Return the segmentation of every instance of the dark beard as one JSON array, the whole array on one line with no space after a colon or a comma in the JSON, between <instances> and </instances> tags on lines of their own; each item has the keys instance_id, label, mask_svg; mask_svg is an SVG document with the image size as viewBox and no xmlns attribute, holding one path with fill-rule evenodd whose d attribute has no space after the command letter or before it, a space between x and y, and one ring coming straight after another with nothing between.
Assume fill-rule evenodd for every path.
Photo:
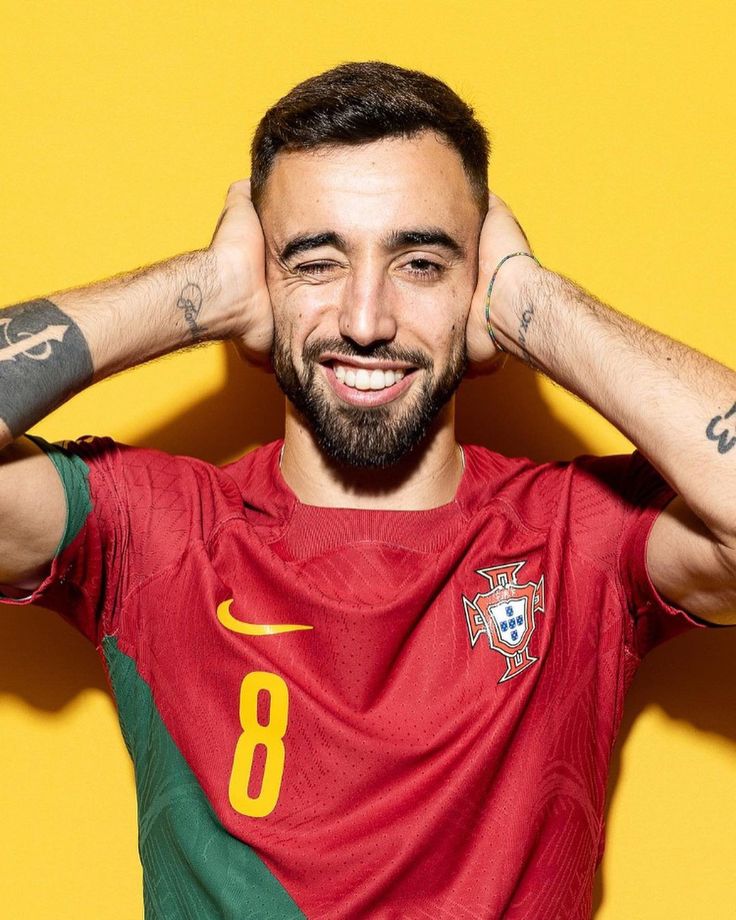
<instances>
[{"instance_id":1,"label":"dark beard","mask_svg":"<svg viewBox=\"0 0 736 920\"><path fill-rule=\"evenodd\" d=\"M321 449L336 463L357 468L385 468L395 464L411 452L424 440L432 423L459 385L467 368L467 355L464 340L458 341L452 351L448 366L439 378L433 374L433 362L424 353L385 345L361 348L343 339L322 340L306 346L303 351L304 380L299 377L288 343L275 331L271 360L277 381L286 396L307 421ZM332 405L315 381L319 356L328 352L342 356L394 360L427 371L426 378L412 402L401 411L391 404L364 408L344 404Z\"/></svg>"}]
</instances>

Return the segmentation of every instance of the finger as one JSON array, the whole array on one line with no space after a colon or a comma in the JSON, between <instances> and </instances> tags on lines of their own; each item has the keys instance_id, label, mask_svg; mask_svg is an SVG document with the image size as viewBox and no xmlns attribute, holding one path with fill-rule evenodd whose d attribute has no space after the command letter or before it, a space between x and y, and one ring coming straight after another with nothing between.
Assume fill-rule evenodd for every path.
<instances>
[{"instance_id":1,"label":"finger","mask_svg":"<svg viewBox=\"0 0 736 920\"><path fill-rule=\"evenodd\" d=\"M250 192L251 185L251 181L250 176L242 179L236 180L230 184L230 190L243 191Z\"/></svg>"},{"instance_id":2,"label":"finger","mask_svg":"<svg viewBox=\"0 0 736 920\"><path fill-rule=\"evenodd\" d=\"M527 235L519 221L504 200L494 193L490 191L489 196L490 203L489 210L493 212L494 218L505 214L512 221L523 238L529 251L532 252L532 247Z\"/></svg>"},{"instance_id":3,"label":"finger","mask_svg":"<svg viewBox=\"0 0 736 920\"><path fill-rule=\"evenodd\" d=\"M503 199L492 191L489 191L489 209L504 209L510 213L512 212L509 207Z\"/></svg>"},{"instance_id":4,"label":"finger","mask_svg":"<svg viewBox=\"0 0 736 920\"><path fill-rule=\"evenodd\" d=\"M210 245L214 242L227 220L232 211L235 215L244 213L242 208L253 209L250 192L251 188L251 183L249 178L233 182L229 187L226 196L225 204L217 222Z\"/></svg>"},{"instance_id":5,"label":"finger","mask_svg":"<svg viewBox=\"0 0 736 920\"><path fill-rule=\"evenodd\" d=\"M244 199L251 200L251 180L248 178L235 181L229 187L226 198L226 205L232 202Z\"/></svg>"}]
</instances>

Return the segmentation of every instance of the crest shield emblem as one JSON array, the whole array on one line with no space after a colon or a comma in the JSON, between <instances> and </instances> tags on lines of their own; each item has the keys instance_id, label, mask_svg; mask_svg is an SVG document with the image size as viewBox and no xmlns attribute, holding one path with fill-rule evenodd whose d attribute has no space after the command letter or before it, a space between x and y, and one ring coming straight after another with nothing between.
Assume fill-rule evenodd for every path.
<instances>
[{"instance_id":1,"label":"crest shield emblem","mask_svg":"<svg viewBox=\"0 0 736 920\"><path fill-rule=\"evenodd\" d=\"M509 680L528 668L539 659L529 653L529 644L536 627L536 614L544 612L544 576L537 582L517 583L517 575L527 561L521 561L477 570L477 574L487 579L491 590L476 595L472 601L462 595L463 605L471 646L475 646L481 635L485 635L491 649L506 657L507 668L499 683Z\"/></svg>"}]
</instances>

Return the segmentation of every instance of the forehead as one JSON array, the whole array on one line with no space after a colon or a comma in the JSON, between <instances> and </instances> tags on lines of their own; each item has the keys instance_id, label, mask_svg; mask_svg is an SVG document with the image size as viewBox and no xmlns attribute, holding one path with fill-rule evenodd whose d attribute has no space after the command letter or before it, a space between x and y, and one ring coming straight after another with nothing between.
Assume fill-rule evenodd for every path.
<instances>
[{"instance_id":1,"label":"forehead","mask_svg":"<svg viewBox=\"0 0 736 920\"><path fill-rule=\"evenodd\" d=\"M459 152L433 133L426 132L411 138L387 138L361 145L325 147L312 150L279 152L267 181L260 217L266 234L277 239L299 232L337 231L346 236L379 233L398 226L433 225L465 238L478 230L479 214Z\"/></svg>"}]
</instances>

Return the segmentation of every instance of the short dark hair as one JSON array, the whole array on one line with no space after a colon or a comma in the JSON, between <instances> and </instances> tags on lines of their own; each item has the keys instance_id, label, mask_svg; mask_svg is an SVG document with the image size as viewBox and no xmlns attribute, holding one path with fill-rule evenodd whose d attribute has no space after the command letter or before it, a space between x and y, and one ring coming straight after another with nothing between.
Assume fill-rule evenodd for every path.
<instances>
[{"instance_id":1,"label":"short dark hair","mask_svg":"<svg viewBox=\"0 0 736 920\"><path fill-rule=\"evenodd\" d=\"M392 136L411 137L425 130L433 131L444 138L460 155L481 215L485 215L488 205L488 166L490 143L485 129L475 117L473 109L442 81L425 73L378 61L345 63L302 82L293 88L267 111L257 126L251 146L251 195L257 209L262 199L265 184L278 152L344 145L356 145Z\"/></svg>"}]
</instances>

